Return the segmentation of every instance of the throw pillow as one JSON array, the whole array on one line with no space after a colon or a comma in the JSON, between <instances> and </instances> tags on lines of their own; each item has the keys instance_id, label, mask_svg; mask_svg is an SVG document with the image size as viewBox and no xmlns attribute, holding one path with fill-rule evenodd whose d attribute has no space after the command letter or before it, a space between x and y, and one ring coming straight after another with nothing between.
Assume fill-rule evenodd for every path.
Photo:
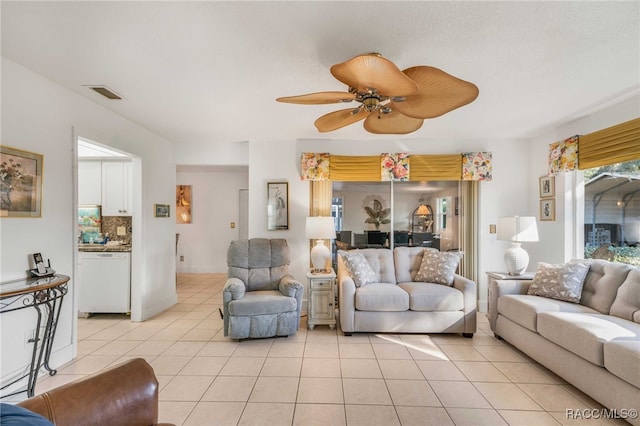
<instances>
[{"instance_id":1,"label":"throw pillow","mask_svg":"<svg viewBox=\"0 0 640 426\"><path fill-rule=\"evenodd\" d=\"M429 248L425 248L423 254L421 264L414 281L442 284L452 286L455 273L462 255L462 252L441 252L435 249Z\"/></svg>"},{"instance_id":2,"label":"throw pillow","mask_svg":"<svg viewBox=\"0 0 640 426\"><path fill-rule=\"evenodd\" d=\"M536 273L527 294L534 295L575 303L579 303L581 298L582 290L586 276L590 268L590 261L573 260L565 264L550 264L542 262L538 263Z\"/></svg>"},{"instance_id":3,"label":"throw pillow","mask_svg":"<svg viewBox=\"0 0 640 426\"><path fill-rule=\"evenodd\" d=\"M375 283L379 281L379 278L371 267L364 254L357 252L351 252L339 251L338 253L343 259L351 275L357 288L371 283Z\"/></svg>"}]
</instances>

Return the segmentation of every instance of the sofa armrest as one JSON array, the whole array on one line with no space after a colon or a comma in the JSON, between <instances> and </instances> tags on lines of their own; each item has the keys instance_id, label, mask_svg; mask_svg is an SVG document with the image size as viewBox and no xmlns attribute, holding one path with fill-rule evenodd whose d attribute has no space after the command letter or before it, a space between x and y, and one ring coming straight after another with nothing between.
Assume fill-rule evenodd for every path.
<instances>
[{"instance_id":1,"label":"sofa armrest","mask_svg":"<svg viewBox=\"0 0 640 426\"><path fill-rule=\"evenodd\" d=\"M354 324L355 320L355 298L356 288L354 280L349 273L343 260L342 256L338 255L338 265L337 278L338 286L340 326L343 332L349 333L353 332L355 328Z\"/></svg>"},{"instance_id":2,"label":"sofa armrest","mask_svg":"<svg viewBox=\"0 0 640 426\"><path fill-rule=\"evenodd\" d=\"M477 330L476 318L477 306L477 284L473 281L457 274L454 277L453 287L459 290L463 293L464 305L464 333L475 333Z\"/></svg>"},{"instance_id":3,"label":"sofa armrest","mask_svg":"<svg viewBox=\"0 0 640 426\"><path fill-rule=\"evenodd\" d=\"M279 282L279 290L283 295L296 298L298 300L302 300L302 295L304 291L304 286L299 282L291 275L285 275Z\"/></svg>"},{"instance_id":4,"label":"sofa armrest","mask_svg":"<svg viewBox=\"0 0 640 426\"><path fill-rule=\"evenodd\" d=\"M495 334L495 327L498 315L498 300L500 296L511 294L526 294L531 283L531 280L490 280L488 291L488 318L491 329Z\"/></svg>"},{"instance_id":5,"label":"sofa armrest","mask_svg":"<svg viewBox=\"0 0 640 426\"><path fill-rule=\"evenodd\" d=\"M18 403L22 407L46 417L58 426L77 425L89 426L96 425L155 425L158 421L158 383L152 368L144 359L136 358L113 367L56 388Z\"/></svg>"},{"instance_id":6,"label":"sofa armrest","mask_svg":"<svg viewBox=\"0 0 640 426\"><path fill-rule=\"evenodd\" d=\"M240 279L231 277L227 279L227 281L223 289L223 302L227 303L233 300L243 299L246 291L246 287L244 283Z\"/></svg>"}]
</instances>

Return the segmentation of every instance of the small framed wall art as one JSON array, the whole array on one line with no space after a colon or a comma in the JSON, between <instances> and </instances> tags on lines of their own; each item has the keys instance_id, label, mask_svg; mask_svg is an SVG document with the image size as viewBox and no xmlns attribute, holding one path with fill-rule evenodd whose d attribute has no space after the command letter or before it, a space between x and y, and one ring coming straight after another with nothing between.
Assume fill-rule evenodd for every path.
<instances>
[{"instance_id":1,"label":"small framed wall art","mask_svg":"<svg viewBox=\"0 0 640 426\"><path fill-rule=\"evenodd\" d=\"M554 176L543 176L539 178L540 192L540 198L546 198L555 196L555 185Z\"/></svg>"},{"instance_id":2,"label":"small framed wall art","mask_svg":"<svg viewBox=\"0 0 640 426\"><path fill-rule=\"evenodd\" d=\"M8 147L1 145L0 150L0 217L41 217L42 183L43 155Z\"/></svg>"},{"instance_id":3,"label":"small framed wall art","mask_svg":"<svg viewBox=\"0 0 640 426\"><path fill-rule=\"evenodd\" d=\"M168 204L155 204L154 207L155 213L155 217L160 218L166 218L170 217L170 205Z\"/></svg>"},{"instance_id":4,"label":"small framed wall art","mask_svg":"<svg viewBox=\"0 0 640 426\"><path fill-rule=\"evenodd\" d=\"M555 199L551 198L546 199L540 199L540 221L555 221Z\"/></svg>"},{"instance_id":5,"label":"small framed wall art","mask_svg":"<svg viewBox=\"0 0 640 426\"><path fill-rule=\"evenodd\" d=\"M288 209L289 205L288 200L288 182L268 182L268 189L267 222L268 230L288 230Z\"/></svg>"}]
</instances>

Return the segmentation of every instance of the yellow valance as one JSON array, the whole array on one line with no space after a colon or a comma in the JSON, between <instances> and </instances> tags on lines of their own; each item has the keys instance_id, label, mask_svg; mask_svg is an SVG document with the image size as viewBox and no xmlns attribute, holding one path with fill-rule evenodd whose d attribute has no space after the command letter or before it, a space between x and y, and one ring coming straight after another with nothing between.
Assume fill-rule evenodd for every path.
<instances>
[{"instance_id":1,"label":"yellow valance","mask_svg":"<svg viewBox=\"0 0 640 426\"><path fill-rule=\"evenodd\" d=\"M410 155L406 153L384 153L377 156L348 156L332 155L328 153L302 153L300 172L302 180L325 181L410 181L484 180L488 181L492 180L492 156L490 152L468 152L460 154L432 155Z\"/></svg>"},{"instance_id":2,"label":"yellow valance","mask_svg":"<svg viewBox=\"0 0 640 426\"><path fill-rule=\"evenodd\" d=\"M443 180L461 180L462 172L462 156L459 154L452 154L450 155L412 155L410 158L411 170L410 181L416 181Z\"/></svg>"},{"instance_id":3,"label":"yellow valance","mask_svg":"<svg viewBox=\"0 0 640 426\"><path fill-rule=\"evenodd\" d=\"M380 156L345 156L331 155L329 169L330 179L333 181L381 181L380 162Z\"/></svg>"},{"instance_id":4,"label":"yellow valance","mask_svg":"<svg viewBox=\"0 0 640 426\"><path fill-rule=\"evenodd\" d=\"M579 137L578 148L578 168L582 170L597 167L618 163L640 159L640 117L614 126L585 135Z\"/></svg>"}]
</instances>

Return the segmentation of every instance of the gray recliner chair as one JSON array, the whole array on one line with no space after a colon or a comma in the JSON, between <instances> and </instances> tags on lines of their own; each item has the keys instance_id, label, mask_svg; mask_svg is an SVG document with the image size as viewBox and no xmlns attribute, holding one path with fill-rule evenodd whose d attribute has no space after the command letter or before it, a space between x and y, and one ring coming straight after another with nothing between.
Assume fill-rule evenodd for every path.
<instances>
[{"instance_id":1,"label":"gray recliner chair","mask_svg":"<svg viewBox=\"0 0 640 426\"><path fill-rule=\"evenodd\" d=\"M223 307L224 335L234 339L259 338L291 335L296 333L299 327L302 301L304 287L287 272L290 261L290 254L287 242L283 239L271 239L255 238L253 239L232 241L227 252L228 278L223 290Z\"/></svg>"}]
</instances>

